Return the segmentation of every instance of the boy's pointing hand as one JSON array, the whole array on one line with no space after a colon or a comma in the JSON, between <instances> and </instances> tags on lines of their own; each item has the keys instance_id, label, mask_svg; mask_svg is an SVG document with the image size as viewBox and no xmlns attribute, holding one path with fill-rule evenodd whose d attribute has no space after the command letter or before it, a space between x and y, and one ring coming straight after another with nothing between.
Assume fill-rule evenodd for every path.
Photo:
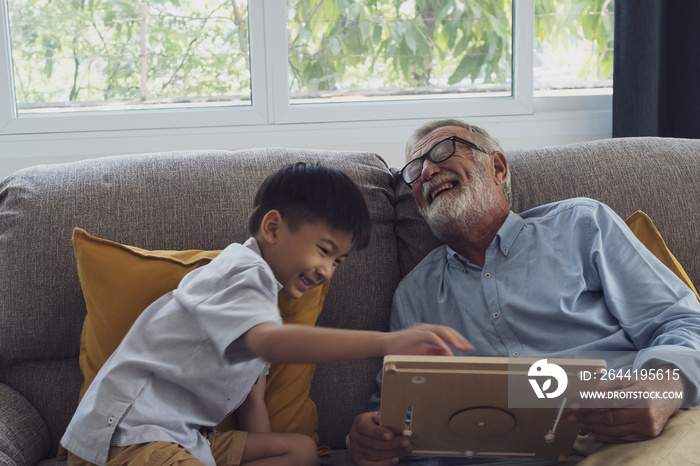
<instances>
[{"instance_id":1,"label":"boy's pointing hand","mask_svg":"<svg viewBox=\"0 0 700 466\"><path fill-rule=\"evenodd\" d=\"M453 329L449 327L429 324L420 324L415 326L394 332L386 334L385 354L430 355L448 356L453 354L450 347L460 351L472 351L474 348L463 336Z\"/></svg>"}]
</instances>

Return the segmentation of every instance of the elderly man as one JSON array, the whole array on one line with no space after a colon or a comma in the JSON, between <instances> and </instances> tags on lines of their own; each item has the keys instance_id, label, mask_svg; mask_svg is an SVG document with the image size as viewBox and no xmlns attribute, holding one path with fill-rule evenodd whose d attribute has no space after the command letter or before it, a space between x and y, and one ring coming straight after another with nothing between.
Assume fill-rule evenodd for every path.
<instances>
[{"instance_id":1,"label":"elderly man","mask_svg":"<svg viewBox=\"0 0 700 466\"><path fill-rule=\"evenodd\" d=\"M639 381L623 389L683 391L684 400L642 407L613 406L605 409L579 409L568 418L589 433L583 447L610 451L612 444L634 442L658 437L670 420L692 414L697 424L697 410L676 415L682 405L699 404L700 368L700 304L691 290L639 243L621 219L605 205L591 199L573 199L538 207L518 215L510 210L510 180L507 160L498 143L483 130L459 120L442 120L427 124L416 130L405 147L409 163L400 171L403 179L412 189L418 207L435 235L445 243L426 256L403 280L395 293L391 319L392 331L421 322L451 325L460 332L476 347L472 355L517 357L545 353L648 350L637 354L635 367L680 368L683 377L658 381ZM354 461L359 466L394 464L411 451L410 441L380 426L378 411L363 413L356 418L348 438ZM675 351L689 359L684 362L669 355ZM371 409L380 408L377 395L370 401Z\"/></svg>"}]
</instances>

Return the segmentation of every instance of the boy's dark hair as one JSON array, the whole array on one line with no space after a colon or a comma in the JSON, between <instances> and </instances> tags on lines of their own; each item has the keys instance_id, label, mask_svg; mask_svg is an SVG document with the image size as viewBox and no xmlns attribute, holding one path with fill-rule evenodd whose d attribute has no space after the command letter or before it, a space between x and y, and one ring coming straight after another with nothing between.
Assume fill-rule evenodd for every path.
<instances>
[{"instance_id":1,"label":"boy's dark hair","mask_svg":"<svg viewBox=\"0 0 700 466\"><path fill-rule=\"evenodd\" d=\"M270 210L278 210L293 231L305 223L324 221L332 228L351 233L355 249L362 249L369 245L371 222L368 208L358 187L345 173L333 168L316 164L300 162L284 167L267 177L257 191L254 201L254 209L248 220L248 230L251 235L257 234L263 218Z\"/></svg>"}]
</instances>

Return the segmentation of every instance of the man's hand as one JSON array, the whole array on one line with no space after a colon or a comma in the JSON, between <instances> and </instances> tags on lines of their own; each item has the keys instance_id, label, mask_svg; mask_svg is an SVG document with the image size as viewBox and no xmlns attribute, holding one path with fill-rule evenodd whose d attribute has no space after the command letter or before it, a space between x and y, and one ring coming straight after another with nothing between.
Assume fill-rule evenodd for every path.
<instances>
[{"instance_id":1,"label":"man's hand","mask_svg":"<svg viewBox=\"0 0 700 466\"><path fill-rule=\"evenodd\" d=\"M367 412L359 415L355 418L349 434L351 454L354 464L358 466L387 466L395 464L412 450L412 445L408 439L398 435L394 435L392 431L380 425L380 414L376 412Z\"/></svg>"},{"instance_id":2,"label":"man's hand","mask_svg":"<svg viewBox=\"0 0 700 466\"><path fill-rule=\"evenodd\" d=\"M605 443L623 443L647 440L659 436L663 430L669 418L678 411L682 403L682 399L629 399L619 398L605 401L605 407L599 408L573 408L568 417L570 421L577 423L582 430L590 433L588 438L593 441ZM668 391L683 392L683 384L681 380L652 381L646 380L625 383L617 382L607 382L599 384L598 391L656 392Z\"/></svg>"}]
</instances>

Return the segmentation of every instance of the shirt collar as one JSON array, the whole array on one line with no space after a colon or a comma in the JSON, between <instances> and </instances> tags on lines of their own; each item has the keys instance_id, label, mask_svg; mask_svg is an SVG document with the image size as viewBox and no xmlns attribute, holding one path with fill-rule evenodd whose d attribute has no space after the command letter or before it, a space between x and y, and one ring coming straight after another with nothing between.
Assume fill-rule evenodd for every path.
<instances>
[{"instance_id":1,"label":"shirt collar","mask_svg":"<svg viewBox=\"0 0 700 466\"><path fill-rule=\"evenodd\" d=\"M512 246L523 227L525 222L520 215L510 211L505 221L498 231L489 248L497 247L501 254L507 256ZM467 259L463 257L448 245L446 245L446 252L448 261L451 265L455 265L459 267L465 265L474 266Z\"/></svg>"},{"instance_id":2,"label":"shirt collar","mask_svg":"<svg viewBox=\"0 0 700 466\"><path fill-rule=\"evenodd\" d=\"M249 237L243 244L243 246L247 247L258 255L264 260L261 252L260 247L255 237ZM278 292L282 290L283 286L275 277L275 279L278 288L277 291ZM272 274L271 268L270 273ZM269 269L269 264L268 267Z\"/></svg>"}]
</instances>

